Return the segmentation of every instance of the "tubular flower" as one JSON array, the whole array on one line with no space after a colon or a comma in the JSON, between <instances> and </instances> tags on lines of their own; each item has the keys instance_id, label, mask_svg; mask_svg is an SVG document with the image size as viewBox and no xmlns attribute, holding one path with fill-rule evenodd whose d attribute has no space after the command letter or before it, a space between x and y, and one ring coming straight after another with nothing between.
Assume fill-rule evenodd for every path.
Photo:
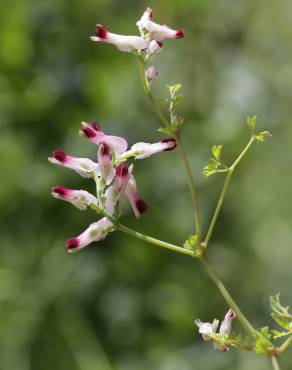
<instances>
[{"instance_id":1,"label":"tubular flower","mask_svg":"<svg viewBox=\"0 0 292 370\"><path fill-rule=\"evenodd\" d=\"M110 156L110 146L105 143L101 143L99 147L98 154L98 160L102 176L107 184L110 184L114 177L115 173L113 165Z\"/></svg>"},{"instance_id":2,"label":"tubular flower","mask_svg":"<svg viewBox=\"0 0 292 370\"><path fill-rule=\"evenodd\" d=\"M52 156L48 158L50 162L67 168L72 169L80 175L80 176L88 178L92 177L96 177L100 175L100 170L98 164L94 162L87 158L79 158L71 156L60 150L56 150L52 152Z\"/></svg>"},{"instance_id":3,"label":"tubular flower","mask_svg":"<svg viewBox=\"0 0 292 370\"><path fill-rule=\"evenodd\" d=\"M117 167L116 169L116 173L113 185L109 186L105 193L105 210L106 210L108 214L113 215L114 213L115 207L119 199L125 192L128 182L133 170L133 165L132 165L128 168L124 163L120 163Z\"/></svg>"},{"instance_id":4,"label":"tubular flower","mask_svg":"<svg viewBox=\"0 0 292 370\"><path fill-rule=\"evenodd\" d=\"M165 151L170 151L175 149L177 145L176 140L173 138L166 138L157 143L153 143L153 144L141 142L133 145L130 150L124 153L124 156L135 156L135 159L141 159L146 158L152 155Z\"/></svg>"},{"instance_id":5,"label":"tubular flower","mask_svg":"<svg viewBox=\"0 0 292 370\"><path fill-rule=\"evenodd\" d=\"M127 142L124 138L116 136L106 135L102 132L100 125L96 122L82 122L81 124L82 126L80 132L80 134L87 138L91 142L98 145L102 143L108 145L111 149L115 156L118 157L127 150Z\"/></svg>"},{"instance_id":6,"label":"tubular flower","mask_svg":"<svg viewBox=\"0 0 292 370\"><path fill-rule=\"evenodd\" d=\"M97 24L96 29L94 33L91 37L91 41L102 42L112 44L116 46L120 51L129 52L136 50L142 50L147 48L147 43L142 37L138 36L128 36L120 35L113 33L109 32L106 28L99 24Z\"/></svg>"},{"instance_id":7,"label":"tubular flower","mask_svg":"<svg viewBox=\"0 0 292 370\"><path fill-rule=\"evenodd\" d=\"M143 14L140 20L136 23L142 35L147 31L150 35L150 38L158 42L162 42L166 39L173 39L180 38L184 37L185 31L182 29L174 30L165 25L161 25L156 23L151 20L153 12L152 12L151 8L147 8L145 12Z\"/></svg>"},{"instance_id":8,"label":"tubular flower","mask_svg":"<svg viewBox=\"0 0 292 370\"><path fill-rule=\"evenodd\" d=\"M226 314L220 326L219 333L216 333L219 324L219 320L215 319L212 324L208 322L204 323L199 320L195 320L195 324L199 327L199 332L202 336L204 340L213 340L214 349L224 352L229 351L229 349L226 344L226 341L231 333L231 328L232 320L236 317L236 313L230 309Z\"/></svg>"},{"instance_id":9,"label":"tubular flower","mask_svg":"<svg viewBox=\"0 0 292 370\"><path fill-rule=\"evenodd\" d=\"M55 186L54 188L53 186L51 193L53 197L69 202L79 209L81 210L85 210L90 204L97 204L97 199L91 194L86 191L82 190L74 190L66 188L62 186Z\"/></svg>"},{"instance_id":10,"label":"tubular flower","mask_svg":"<svg viewBox=\"0 0 292 370\"><path fill-rule=\"evenodd\" d=\"M125 193L129 200L133 210L136 217L137 218L139 218L141 214L146 212L148 210L148 206L146 202L140 197L137 191L137 188L136 181L133 175L131 175L126 188Z\"/></svg>"},{"instance_id":11,"label":"tubular flower","mask_svg":"<svg viewBox=\"0 0 292 370\"><path fill-rule=\"evenodd\" d=\"M211 340L212 338L212 334L215 334L217 330L219 324L219 320L215 319L214 319L212 323L206 322L202 322L202 321L198 319L194 321L196 322L195 323L199 329L199 333L202 334L203 339L206 341Z\"/></svg>"},{"instance_id":12,"label":"tubular flower","mask_svg":"<svg viewBox=\"0 0 292 370\"><path fill-rule=\"evenodd\" d=\"M113 228L113 223L107 218L105 217L97 222L91 224L83 233L76 237L72 237L67 240L66 243L67 250L69 254L76 252L93 242L103 240Z\"/></svg>"},{"instance_id":13,"label":"tubular flower","mask_svg":"<svg viewBox=\"0 0 292 370\"><path fill-rule=\"evenodd\" d=\"M155 66L150 66L150 68L149 66L145 72L145 76L148 82L149 83L150 83L157 78L158 72Z\"/></svg>"}]
</instances>

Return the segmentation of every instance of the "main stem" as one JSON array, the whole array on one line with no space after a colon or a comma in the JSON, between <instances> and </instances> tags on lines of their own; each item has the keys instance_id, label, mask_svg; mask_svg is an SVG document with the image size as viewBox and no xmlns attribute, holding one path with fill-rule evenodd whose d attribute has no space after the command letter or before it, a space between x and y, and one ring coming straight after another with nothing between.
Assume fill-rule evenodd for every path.
<instances>
[{"instance_id":1,"label":"main stem","mask_svg":"<svg viewBox=\"0 0 292 370\"><path fill-rule=\"evenodd\" d=\"M212 265L210 264L205 256L201 256L200 260L205 269L219 290L229 306L231 308L236 312L237 316L238 319L242 326L251 337L254 337L256 331L242 312L239 307L233 299L224 285L216 273Z\"/></svg>"},{"instance_id":2,"label":"main stem","mask_svg":"<svg viewBox=\"0 0 292 370\"><path fill-rule=\"evenodd\" d=\"M270 360L273 368L273 370L281 370L280 367L278 360L276 356L270 356Z\"/></svg>"}]
</instances>

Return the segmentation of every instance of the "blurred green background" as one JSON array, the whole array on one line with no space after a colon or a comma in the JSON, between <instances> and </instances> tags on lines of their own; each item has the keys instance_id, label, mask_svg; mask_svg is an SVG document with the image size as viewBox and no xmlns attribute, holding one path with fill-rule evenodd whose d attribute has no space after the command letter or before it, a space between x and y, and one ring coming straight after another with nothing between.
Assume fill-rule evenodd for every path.
<instances>
[{"instance_id":1,"label":"blurred green background","mask_svg":"<svg viewBox=\"0 0 292 370\"><path fill-rule=\"evenodd\" d=\"M138 64L134 56L117 50L114 46L92 43L89 38L98 21L120 34L137 34L136 22L148 4L154 8L155 21L186 29L186 38L165 43L165 49L154 59L160 75L153 88L156 95L162 99L167 93L166 84L183 83L184 100L179 109L185 118L183 135L199 190L205 232L224 180L223 176L214 176L206 180L201 173L213 144L223 144L224 161L231 163L249 139L244 118L257 113L259 129L269 129L274 137L266 143L255 145L237 170L210 245L209 256L231 292L253 324L258 327L272 323L269 313L268 297L281 291L283 303L291 304L292 214L291 188L292 104L292 0L226 0L140 1L118 0L2 0L0 18L0 152L1 156L0 211L1 222L0 277L0 368L12 370L173 370L225 370L268 369L267 358L236 351L222 354L213 350L211 344L202 342L192 321L198 317L205 321L223 317L228 307L199 264L186 257L148 245L117 232L77 254L67 257L64 244L66 239L81 232L96 219L92 211L82 213L70 205L57 201L50 196L50 188L56 184L94 191L93 184L71 172L48 163L47 158L53 149L60 148L74 155L95 158L96 148L78 135L80 120L101 122L106 132L125 136L129 143L160 140L161 135L155 132L159 124L140 86ZM175 243L182 243L192 231L193 219L185 175L176 151L137 162L135 171L141 195L150 203L150 211L140 220L136 221L126 205L122 222L138 230ZM292 369L291 350L281 360L284 369Z\"/></svg>"}]
</instances>

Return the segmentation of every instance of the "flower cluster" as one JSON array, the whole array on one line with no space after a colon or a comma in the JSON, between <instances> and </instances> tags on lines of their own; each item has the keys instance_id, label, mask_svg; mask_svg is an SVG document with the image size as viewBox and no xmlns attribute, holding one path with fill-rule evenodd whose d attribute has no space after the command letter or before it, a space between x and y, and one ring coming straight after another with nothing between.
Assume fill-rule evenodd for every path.
<instances>
[{"instance_id":1,"label":"flower cluster","mask_svg":"<svg viewBox=\"0 0 292 370\"><path fill-rule=\"evenodd\" d=\"M228 351L229 349L226 344L231 333L232 320L236 317L236 313L230 309L226 314L220 326L219 333L216 333L219 325L219 320L214 319L212 323L207 322L203 322L199 319L195 320L195 323L199 329L199 333L202 334L203 339L206 341L212 340L213 342L214 349L224 352Z\"/></svg>"},{"instance_id":2,"label":"flower cluster","mask_svg":"<svg viewBox=\"0 0 292 370\"><path fill-rule=\"evenodd\" d=\"M99 24L96 25L96 29L94 33L91 37L91 40L97 42L102 42L115 45L120 51L127 52L133 52L142 55L142 51L144 54L143 59L148 61L150 59L160 52L163 47L164 41L168 39L178 39L184 37L185 31L181 28L176 30L172 29L165 25L161 25L152 21L153 13L152 9L148 7L136 24L140 32L140 36L125 35L121 35L110 32L103 25ZM145 72L149 84L156 78L158 73L156 68L154 66L150 66Z\"/></svg>"},{"instance_id":3,"label":"flower cluster","mask_svg":"<svg viewBox=\"0 0 292 370\"><path fill-rule=\"evenodd\" d=\"M125 162L129 159L139 159L146 158L154 154L175 149L177 141L173 138L164 139L159 142L151 144L142 142L134 144L128 151L128 142L122 137L107 135L103 133L99 124L95 122L82 122L80 132L81 135L94 144L98 145L98 150L97 154L98 162L95 162L87 158L80 158L71 156L60 150L55 150L48 159L53 163L73 170L82 177L91 178L96 182L97 194L95 196L84 190L74 190L59 186L52 187L52 196L56 198L69 202L79 209L84 210L88 207L95 209L105 216L102 219L92 224L79 236L68 239L66 243L68 253L73 253L83 248L94 241L98 241L104 239L110 231L114 231L114 223L119 215L119 208L120 202L124 196L128 198L134 213L137 218L148 209L148 205L140 196L137 190L136 181L133 174L133 164L128 166Z\"/></svg>"}]
</instances>

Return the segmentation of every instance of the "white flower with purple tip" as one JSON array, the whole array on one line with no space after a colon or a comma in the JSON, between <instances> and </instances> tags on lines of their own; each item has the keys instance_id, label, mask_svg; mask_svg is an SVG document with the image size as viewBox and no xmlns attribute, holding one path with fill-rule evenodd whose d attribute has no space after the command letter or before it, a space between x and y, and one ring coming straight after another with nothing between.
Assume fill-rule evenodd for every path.
<instances>
[{"instance_id":1,"label":"white flower with purple tip","mask_svg":"<svg viewBox=\"0 0 292 370\"><path fill-rule=\"evenodd\" d=\"M81 210L85 210L90 204L94 204L97 205L97 200L93 195L86 191L82 190L75 190L66 188L62 186L55 186L54 188L53 186L51 193L53 197L69 202L79 209Z\"/></svg>"},{"instance_id":2,"label":"white flower with purple tip","mask_svg":"<svg viewBox=\"0 0 292 370\"><path fill-rule=\"evenodd\" d=\"M175 149L177 145L176 139L172 138L167 138L155 143L148 143L142 142L134 144L131 148L131 149L124 153L124 157L134 156L136 160L137 159L143 159L164 151L170 151Z\"/></svg>"},{"instance_id":3,"label":"white flower with purple tip","mask_svg":"<svg viewBox=\"0 0 292 370\"><path fill-rule=\"evenodd\" d=\"M132 164L129 168L123 163L121 163L117 166L116 171L115 178L113 184L109 187L107 189L105 193L105 208L106 212L110 215L114 214L115 207L117 203L120 198L125 192L128 182L133 170L133 166Z\"/></svg>"},{"instance_id":4,"label":"white flower with purple tip","mask_svg":"<svg viewBox=\"0 0 292 370\"><path fill-rule=\"evenodd\" d=\"M97 24L96 29L94 35L90 37L92 41L101 42L112 44L116 46L120 51L126 52L130 52L134 50L142 50L147 48L147 43L142 37L138 36L129 36L121 35L109 32L103 25Z\"/></svg>"},{"instance_id":5,"label":"white flower with purple tip","mask_svg":"<svg viewBox=\"0 0 292 370\"><path fill-rule=\"evenodd\" d=\"M83 233L76 237L72 237L67 240L66 243L67 250L69 254L76 252L92 243L92 242L97 241L104 239L113 228L113 223L107 218L105 217L100 220L96 222L91 224Z\"/></svg>"},{"instance_id":6,"label":"white flower with purple tip","mask_svg":"<svg viewBox=\"0 0 292 370\"><path fill-rule=\"evenodd\" d=\"M233 319L236 317L236 313L230 309L226 314L220 326L219 333L216 333L219 324L219 320L215 319L212 323L207 322L203 322L200 320L195 320L195 324L199 327L199 332L202 336L204 340L213 340L214 349L224 352L229 351L229 349L223 340L229 339L228 338L231 333L231 327Z\"/></svg>"},{"instance_id":7,"label":"white flower with purple tip","mask_svg":"<svg viewBox=\"0 0 292 370\"><path fill-rule=\"evenodd\" d=\"M126 151L128 146L127 142L124 138L116 136L107 135L102 132L100 125L96 122L82 122L81 124L82 126L80 132L80 134L87 138L91 142L98 145L104 143L108 145L111 149L114 154L117 158L124 152Z\"/></svg>"},{"instance_id":8,"label":"white flower with purple tip","mask_svg":"<svg viewBox=\"0 0 292 370\"><path fill-rule=\"evenodd\" d=\"M151 39L156 40L154 41L162 42L166 39L176 39L184 37L185 31L181 29L174 30L165 25L161 25L156 23L151 20L153 12L150 8L147 8L145 12L143 14L140 20L136 23L142 35L144 35L144 34L146 30L149 34Z\"/></svg>"},{"instance_id":9,"label":"white flower with purple tip","mask_svg":"<svg viewBox=\"0 0 292 370\"><path fill-rule=\"evenodd\" d=\"M106 184L110 184L113 179L115 175L115 172L110 155L110 147L109 145L105 143L101 143L99 146L98 153L98 161L103 179L105 180Z\"/></svg>"},{"instance_id":10,"label":"white flower with purple tip","mask_svg":"<svg viewBox=\"0 0 292 370\"><path fill-rule=\"evenodd\" d=\"M125 193L129 200L133 210L136 217L137 218L139 218L141 214L145 213L148 209L148 205L147 204L139 195L137 189L136 181L133 175L131 175L126 188Z\"/></svg>"},{"instance_id":11,"label":"white flower with purple tip","mask_svg":"<svg viewBox=\"0 0 292 370\"><path fill-rule=\"evenodd\" d=\"M87 158L79 158L71 156L60 150L56 150L52 152L52 156L48 158L50 162L73 170L83 177L87 177L87 178L100 176L100 172L99 165Z\"/></svg>"}]
</instances>

